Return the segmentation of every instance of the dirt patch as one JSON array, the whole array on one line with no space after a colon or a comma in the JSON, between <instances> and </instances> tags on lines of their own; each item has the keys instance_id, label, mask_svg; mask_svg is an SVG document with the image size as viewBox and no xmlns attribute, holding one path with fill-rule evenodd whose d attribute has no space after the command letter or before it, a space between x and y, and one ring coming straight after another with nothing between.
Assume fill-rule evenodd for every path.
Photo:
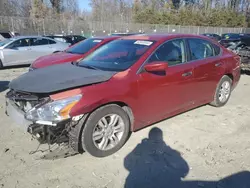
<instances>
[{"instance_id":1,"label":"dirt patch","mask_svg":"<svg viewBox=\"0 0 250 188\"><path fill-rule=\"evenodd\" d=\"M152 187L171 187L175 188L180 187L188 187L241 188L244 184L249 183L250 159L250 118L249 114L250 110L250 76L243 75L237 88L233 93L229 102L225 107L219 108L215 108L207 105L166 120L137 132L133 133L126 145L117 153L109 157L100 159L92 157L86 153L76 155L69 150L66 146L55 146L52 153L45 150L49 149L43 145L41 149L46 151L36 153L32 155L29 153L37 148L38 144L35 140L32 140L30 135L19 130L11 120L4 114L5 103L4 96L6 92L6 84L15 77L27 71L27 67L26 68L10 69L0 70L0 122L1 127L0 142L0 188L12 188L17 187L34 188L38 187L44 188L48 187L57 188L89 188Z\"/></svg>"}]
</instances>

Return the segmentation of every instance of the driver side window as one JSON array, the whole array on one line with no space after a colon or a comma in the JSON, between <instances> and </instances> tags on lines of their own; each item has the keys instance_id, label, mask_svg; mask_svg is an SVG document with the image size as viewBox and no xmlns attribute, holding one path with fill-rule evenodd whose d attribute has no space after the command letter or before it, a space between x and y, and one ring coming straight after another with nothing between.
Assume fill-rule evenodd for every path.
<instances>
[{"instance_id":1,"label":"driver side window","mask_svg":"<svg viewBox=\"0 0 250 188\"><path fill-rule=\"evenodd\" d=\"M167 62L169 66L177 65L185 62L186 58L185 57L185 45L183 40L182 39L178 39L176 40L168 41L158 48L151 56L147 63L151 63L156 61L160 61Z\"/></svg>"},{"instance_id":2,"label":"driver side window","mask_svg":"<svg viewBox=\"0 0 250 188\"><path fill-rule=\"evenodd\" d=\"M30 46L30 40L28 39L21 39L17 40L10 44L7 48L11 49L12 48L26 47Z\"/></svg>"}]
</instances>

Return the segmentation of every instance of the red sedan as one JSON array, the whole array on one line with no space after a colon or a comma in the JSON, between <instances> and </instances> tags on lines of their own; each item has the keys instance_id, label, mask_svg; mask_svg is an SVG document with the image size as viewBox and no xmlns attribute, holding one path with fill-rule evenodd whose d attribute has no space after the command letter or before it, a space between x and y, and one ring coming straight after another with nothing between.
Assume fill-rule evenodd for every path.
<instances>
[{"instance_id":1,"label":"red sedan","mask_svg":"<svg viewBox=\"0 0 250 188\"><path fill-rule=\"evenodd\" d=\"M193 35L168 34L170 35L145 35L124 37L111 42L101 47L78 63L68 63L29 72L13 80L10 84L10 90L7 94L7 114L19 117L18 123L25 121L30 133L46 140L49 134L51 141L54 135L60 135L61 130L66 130L71 146L77 151L85 150L94 156L101 157L107 156L119 150L125 143L130 133L153 123L205 104L210 104L217 107L225 105L229 99L232 91L240 80L240 58L223 47L218 43L206 37Z\"/></svg>"},{"instance_id":2,"label":"red sedan","mask_svg":"<svg viewBox=\"0 0 250 188\"><path fill-rule=\"evenodd\" d=\"M69 62L76 61L81 59L85 57L94 51L101 46L109 42L118 38L120 37L118 36L112 36L110 37L96 37L87 39L72 46L66 50L62 52L55 53L50 55L40 57L32 63L29 70L33 70L38 68L42 68L48 66Z\"/></svg>"}]
</instances>

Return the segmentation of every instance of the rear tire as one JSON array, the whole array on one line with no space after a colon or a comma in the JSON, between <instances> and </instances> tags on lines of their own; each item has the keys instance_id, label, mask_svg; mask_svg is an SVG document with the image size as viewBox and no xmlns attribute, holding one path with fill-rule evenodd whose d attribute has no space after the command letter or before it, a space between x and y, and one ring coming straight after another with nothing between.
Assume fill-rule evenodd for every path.
<instances>
[{"instance_id":1,"label":"rear tire","mask_svg":"<svg viewBox=\"0 0 250 188\"><path fill-rule=\"evenodd\" d=\"M81 144L83 149L93 156L98 157L105 157L111 155L120 149L126 142L129 135L130 129L130 122L128 114L119 106L114 104L110 104L99 108L92 113L90 115L86 121L85 125L82 131L81 138Z\"/></svg>"},{"instance_id":2,"label":"rear tire","mask_svg":"<svg viewBox=\"0 0 250 188\"><path fill-rule=\"evenodd\" d=\"M225 105L228 101L231 95L232 87L232 80L229 76L225 75L221 78L221 79L217 86L214 96L214 101L209 104L216 107L221 107Z\"/></svg>"},{"instance_id":3,"label":"rear tire","mask_svg":"<svg viewBox=\"0 0 250 188\"><path fill-rule=\"evenodd\" d=\"M3 67L3 65L1 59L0 60L0 69L4 68Z\"/></svg>"}]
</instances>

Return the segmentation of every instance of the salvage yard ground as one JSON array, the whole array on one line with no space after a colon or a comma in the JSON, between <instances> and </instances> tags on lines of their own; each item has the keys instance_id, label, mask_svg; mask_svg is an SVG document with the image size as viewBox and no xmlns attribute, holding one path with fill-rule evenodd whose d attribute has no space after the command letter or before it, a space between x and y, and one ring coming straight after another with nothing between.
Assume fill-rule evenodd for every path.
<instances>
[{"instance_id":1,"label":"salvage yard ground","mask_svg":"<svg viewBox=\"0 0 250 188\"><path fill-rule=\"evenodd\" d=\"M115 154L105 158L95 158L85 153L64 158L68 152L66 147L52 147L53 152L38 152L31 155L30 152L36 149L38 145L37 141L31 139L30 135L18 129L11 119L5 115L5 101L4 97L7 87L9 81L26 71L28 68L14 68L10 69L0 70L0 188L35 188L39 187L44 188L89 188L121 188L125 186L127 188L134 184L136 188L145 187L152 187L156 188L161 187L171 188L186 187L209 187L228 188L241 188L242 183L250 180L248 171L250 171L250 76L246 75L242 75L239 85L233 93L229 102L225 107L219 108L215 108L207 105L166 120L151 126L132 134L129 140L122 149ZM163 140L159 141L147 140L150 130L155 127L159 128L163 134ZM220 180L227 177L229 181L234 181L236 185L226 182L217 182ZM240 176L233 175L241 172ZM48 149L43 146L42 149ZM139 183L143 182L143 186Z\"/></svg>"}]
</instances>

